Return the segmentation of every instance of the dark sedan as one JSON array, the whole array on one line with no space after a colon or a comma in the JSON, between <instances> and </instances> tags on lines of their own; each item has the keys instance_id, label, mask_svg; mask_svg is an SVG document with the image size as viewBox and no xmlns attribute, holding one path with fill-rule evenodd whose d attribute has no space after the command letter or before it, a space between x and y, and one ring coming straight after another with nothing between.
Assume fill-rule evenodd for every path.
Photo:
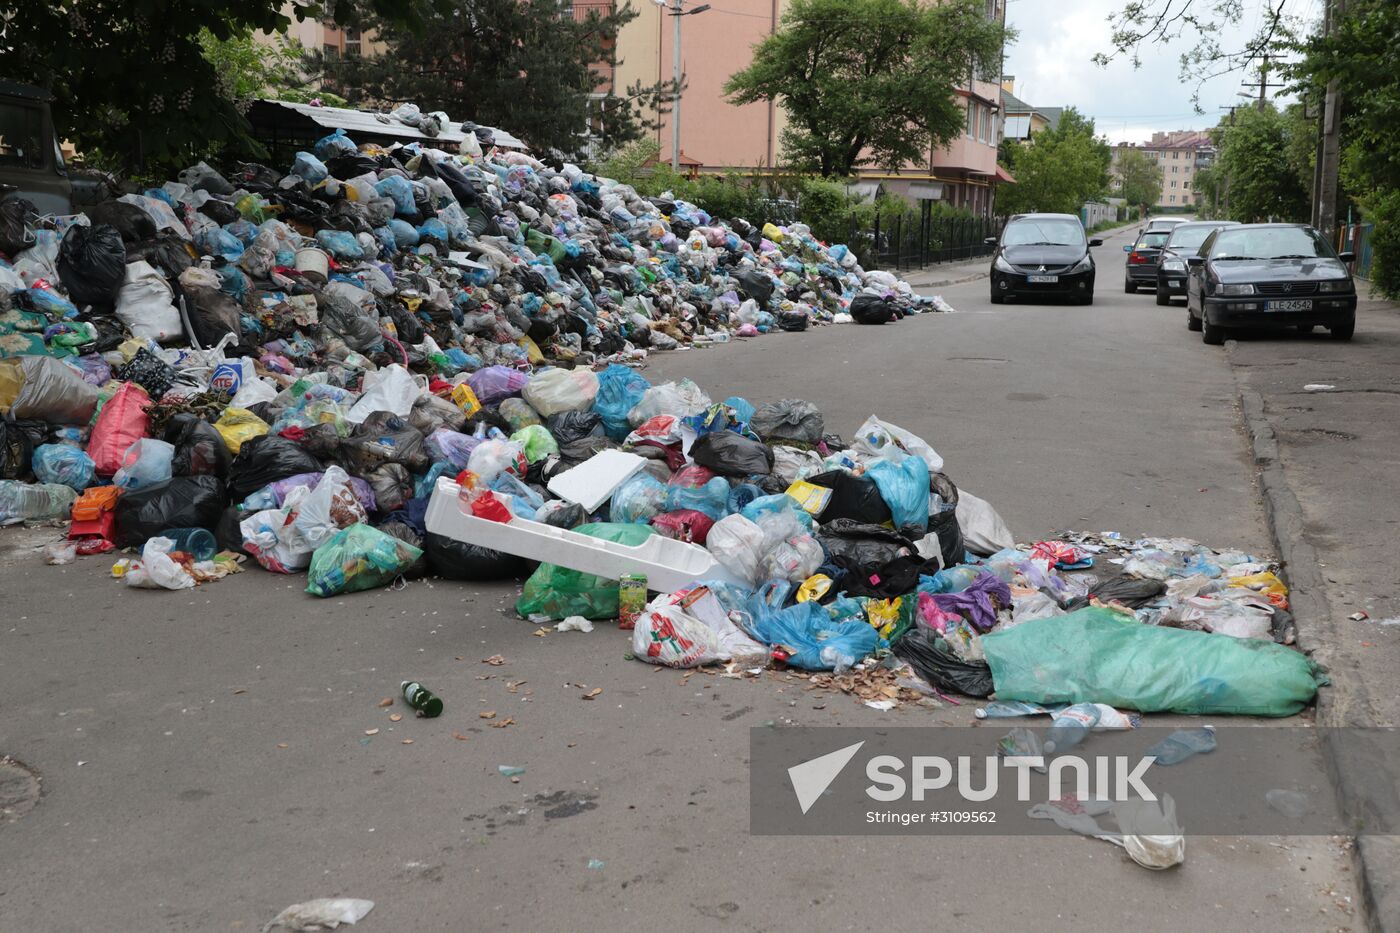
<instances>
[{"instance_id":1,"label":"dark sedan","mask_svg":"<svg viewBox=\"0 0 1400 933\"><path fill-rule=\"evenodd\" d=\"M998 305L1008 297L1030 297L1053 296L1065 297L1083 304L1092 304L1096 266L1088 248L1102 244L1100 239L1088 239L1079 218L1070 214L1027 214L1013 216L1007 223L1000 238L988 238L986 243L998 246L994 253L991 274L990 301Z\"/></svg>"},{"instance_id":2,"label":"dark sedan","mask_svg":"<svg viewBox=\"0 0 1400 933\"><path fill-rule=\"evenodd\" d=\"M1209 235L1222 227L1238 225L1236 221L1216 220L1186 223L1176 226L1172 231L1158 258L1156 278L1156 304L1166 306L1173 297L1186 297L1187 257L1196 253Z\"/></svg>"},{"instance_id":3,"label":"dark sedan","mask_svg":"<svg viewBox=\"0 0 1400 933\"><path fill-rule=\"evenodd\" d=\"M1124 292L1130 294L1136 293L1139 287L1155 286L1159 256L1170 236L1170 229L1143 230L1132 245L1123 247L1128 254L1125 264L1125 279Z\"/></svg>"},{"instance_id":4,"label":"dark sedan","mask_svg":"<svg viewBox=\"0 0 1400 933\"><path fill-rule=\"evenodd\" d=\"M1209 235L1196 255L1190 256L1187 300L1188 328L1202 331L1204 343L1219 345L1234 328L1275 329L1294 326L1305 333L1320 325L1328 328L1334 339L1349 340L1354 332L1357 295L1346 264L1354 260L1353 253L1337 253L1314 229L1306 225L1258 224L1226 227Z\"/></svg>"}]
</instances>

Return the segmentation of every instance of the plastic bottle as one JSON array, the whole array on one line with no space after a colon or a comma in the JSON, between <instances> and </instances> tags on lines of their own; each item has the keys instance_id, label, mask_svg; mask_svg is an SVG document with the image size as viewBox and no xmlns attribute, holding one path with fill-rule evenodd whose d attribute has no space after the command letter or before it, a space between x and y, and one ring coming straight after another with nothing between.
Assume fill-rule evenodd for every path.
<instances>
[{"instance_id":1,"label":"plastic bottle","mask_svg":"<svg viewBox=\"0 0 1400 933\"><path fill-rule=\"evenodd\" d=\"M171 550L184 552L197 560L212 560L219 551L219 545L207 528L167 528L158 536L175 542L175 546Z\"/></svg>"},{"instance_id":2,"label":"plastic bottle","mask_svg":"<svg viewBox=\"0 0 1400 933\"><path fill-rule=\"evenodd\" d=\"M24 521L40 521L67 518L77 494L71 487L59 484L30 484L17 481L0 481L0 525Z\"/></svg>"},{"instance_id":3,"label":"plastic bottle","mask_svg":"<svg viewBox=\"0 0 1400 933\"><path fill-rule=\"evenodd\" d=\"M1083 703L1074 705L1055 713L1052 725L1047 734L1044 749L1047 754L1067 751L1083 741L1100 718L1100 712L1096 705L1091 703Z\"/></svg>"},{"instance_id":4,"label":"plastic bottle","mask_svg":"<svg viewBox=\"0 0 1400 933\"><path fill-rule=\"evenodd\" d=\"M435 718L443 712L443 703L438 697L418 682L404 680L401 684L401 690L406 702L422 716L428 718Z\"/></svg>"},{"instance_id":5,"label":"plastic bottle","mask_svg":"<svg viewBox=\"0 0 1400 933\"><path fill-rule=\"evenodd\" d=\"M1212 724L1197 728L1177 730L1147 751L1146 755L1155 759L1154 763L1160 765L1175 765L1195 755L1212 751L1216 747L1215 728Z\"/></svg>"},{"instance_id":6,"label":"plastic bottle","mask_svg":"<svg viewBox=\"0 0 1400 933\"><path fill-rule=\"evenodd\" d=\"M1017 717L1050 713L1050 710L1040 705L1021 701L995 701L982 708L977 709L974 714L977 719Z\"/></svg>"}]
</instances>

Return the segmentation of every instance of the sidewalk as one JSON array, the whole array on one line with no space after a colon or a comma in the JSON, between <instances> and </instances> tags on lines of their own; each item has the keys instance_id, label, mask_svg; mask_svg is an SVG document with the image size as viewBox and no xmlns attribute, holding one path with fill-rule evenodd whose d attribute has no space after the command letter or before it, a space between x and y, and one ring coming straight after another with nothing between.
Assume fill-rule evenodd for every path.
<instances>
[{"instance_id":1,"label":"sidewalk","mask_svg":"<svg viewBox=\"0 0 1400 933\"><path fill-rule=\"evenodd\" d=\"M968 260L936 264L915 271L895 273L906 281L917 291L943 287L977 280L989 276L991 256L982 256Z\"/></svg>"},{"instance_id":2,"label":"sidewalk","mask_svg":"<svg viewBox=\"0 0 1400 933\"><path fill-rule=\"evenodd\" d=\"M1289 578L1301 645L1328 668L1333 684L1319 693L1319 726L1400 724L1400 693L1394 688L1400 675L1400 553L1394 544L1400 525L1400 499L1395 496L1390 479L1400 473L1400 306L1362 298L1353 342L1335 343L1325 334L1249 337L1227 343L1270 524ZM1370 836L1360 840L1363 888L1375 930L1400 930L1400 843L1392 837ZM1344 800L1355 802L1357 789L1370 787L1370 774L1340 773L1337 787Z\"/></svg>"}]
</instances>

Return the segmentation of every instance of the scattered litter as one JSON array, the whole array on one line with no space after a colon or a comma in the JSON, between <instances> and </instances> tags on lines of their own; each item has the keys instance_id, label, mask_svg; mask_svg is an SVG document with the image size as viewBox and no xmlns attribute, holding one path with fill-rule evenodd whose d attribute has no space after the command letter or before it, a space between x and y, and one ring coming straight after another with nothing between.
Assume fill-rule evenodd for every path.
<instances>
[{"instance_id":1,"label":"scattered litter","mask_svg":"<svg viewBox=\"0 0 1400 933\"><path fill-rule=\"evenodd\" d=\"M591 870L600 870L604 868L605 861L594 858L590 858L587 864L587 868Z\"/></svg>"},{"instance_id":2,"label":"scattered litter","mask_svg":"<svg viewBox=\"0 0 1400 933\"><path fill-rule=\"evenodd\" d=\"M1310 392L1322 392L1335 390L1337 386L1329 384L1304 384L1304 390Z\"/></svg>"},{"instance_id":3,"label":"scattered litter","mask_svg":"<svg viewBox=\"0 0 1400 933\"><path fill-rule=\"evenodd\" d=\"M341 924L355 925L375 907L374 901L351 898L321 898L310 901L292 905L285 909L262 928L262 933L268 933L277 926L296 933L317 933L336 929Z\"/></svg>"},{"instance_id":4,"label":"scattered litter","mask_svg":"<svg viewBox=\"0 0 1400 933\"><path fill-rule=\"evenodd\" d=\"M499 773L507 777L515 777L524 774L526 769L522 767L515 766L499 765L498 768Z\"/></svg>"},{"instance_id":5,"label":"scattered litter","mask_svg":"<svg viewBox=\"0 0 1400 933\"><path fill-rule=\"evenodd\" d=\"M570 616L554 626L555 630L560 632L575 631L586 632L593 632L593 622L581 616Z\"/></svg>"}]
</instances>

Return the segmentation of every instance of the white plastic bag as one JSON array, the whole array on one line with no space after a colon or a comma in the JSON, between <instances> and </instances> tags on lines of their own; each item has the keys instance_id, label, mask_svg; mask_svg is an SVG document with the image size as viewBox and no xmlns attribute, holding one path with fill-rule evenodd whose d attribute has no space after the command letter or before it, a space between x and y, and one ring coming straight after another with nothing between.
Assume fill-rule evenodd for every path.
<instances>
[{"instance_id":1,"label":"white plastic bag","mask_svg":"<svg viewBox=\"0 0 1400 933\"><path fill-rule=\"evenodd\" d=\"M760 660L767 657L767 649L748 637L731 622L718 599L708 591L691 601L692 591L682 591L672 594L662 594L651 601L637 619L633 632L633 653L640 661L678 668L695 667L721 660L736 658ZM690 601L684 608L679 604Z\"/></svg>"},{"instance_id":2,"label":"white plastic bag","mask_svg":"<svg viewBox=\"0 0 1400 933\"><path fill-rule=\"evenodd\" d=\"M342 529L358 522L368 522L368 515L354 492L347 473L338 465L328 467L318 484L302 501L293 523L294 527L312 549L318 548Z\"/></svg>"},{"instance_id":3,"label":"white plastic bag","mask_svg":"<svg viewBox=\"0 0 1400 933\"><path fill-rule=\"evenodd\" d=\"M762 580L784 580L798 584L815 573L826 557L820 544L808 534L803 533L781 540L765 554L760 564L760 573Z\"/></svg>"},{"instance_id":4,"label":"white plastic bag","mask_svg":"<svg viewBox=\"0 0 1400 933\"><path fill-rule=\"evenodd\" d=\"M406 418L411 411L414 403L422 393L422 388L411 373L400 364L392 364L384 369L365 375L366 391L346 415L346 420L359 425L375 411L389 411Z\"/></svg>"},{"instance_id":5,"label":"white plastic bag","mask_svg":"<svg viewBox=\"0 0 1400 933\"><path fill-rule=\"evenodd\" d=\"M781 445L772 447L774 462L771 474L784 483L789 484L824 471L823 458L817 452Z\"/></svg>"},{"instance_id":6,"label":"white plastic bag","mask_svg":"<svg viewBox=\"0 0 1400 933\"><path fill-rule=\"evenodd\" d=\"M240 527L244 548L264 569L279 573L292 573L304 569L309 565L314 549L310 547L294 523L295 509L284 507L257 512L242 521ZM288 496L287 502L299 503L306 487L297 487Z\"/></svg>"},{"instance_id":7,"label":"white plastic bag","mask_svg":"<svg viewBox=\"0 0 1400 933\"><path fill-rule=\"evenodd\" d=\"M924 440L911 432L871 415L859 428L852 443L852 449L875 458L886 458L897 464L909 456L916 456L923 460L931 473L941 471L944 462L942 457Z\"/></svg>"},{"instance_id":8,"label":"white plastic bag","mask_svg":"<svg viewBox=\"0 0 1400 933\"><path fill-rule=\"evenodd\" d=\"M712 403L709 397L692 380L684 379L677 383L666 383L648 388L639 402L628 413L629 423L635 427L658 415L670 415L680 418L704 412Z\"/></svg>"},{"instance_id":9,"label":"white plastic bag","mask_svg":"<svg viewBox=\"0 0 1400 933\"><path fill-rule=\"evenodd\" d=\"M231 401L229 407L247 409L260 403L273 401L279 394L278 390L268 383L260 378L254 377L243 382Z\"/></svg>"},{"instance_id":10,"label":"white plastic bag","mask_svg":"<svg viewBox=\"0 0 1400 933\"><path fill-rule=\"evenodd\" d=\"M151 438L140 438L131 445L123 455L122 464L113 477L113 484L129 490L145 488L171 479L173 457L176 451L171 443Z\"/></svg>"},{"instance_id":11,"label":"white plastic bag","mask_svg":"<svg viewBox=\"0 0 1400 933\"><path fill-rule=\"evenodd\" d=\"M129 569L122 577L128 587L177 590L195 587L195 579L168 555L174 547L174 540L162 537L155 537L147 540L144 545L140 562Z\"/></svg>"},{"instance_id":12,"label":"white plastic bag","mask_svg":"<svg viewBox=\"0 0 1400 933\"><path fill-rule=\"evenodd\" d=\"M723 518L713 525L706 539L706 548L721 565L751 586L757 584L760 565L766 551L764 530L743 515L735 513Z\"/></svg>"},{"instance_id":13,"label":"white plastic bag","mask_svg":"<svg viewBox=\"0 0 1400 933\"><path fill-rule=\"evenodd\" d=\"M588 369L567 370L555 368L541 371L532 377L522 390L522 397L544 418L563 412L589 410L600 388L597 376Z\"/></svg>"},{"instance_id":14,"label":"white plastic bag","mask_svg":"<svg viewBox=\"0 0 1400 933\"><path fill-rule=\"evenodd\" d=\"M177 216L172 208L164 200L134 194L119 196L118 201L134 205L140 208L150 216L158 229L169 230L188 242L191 238L190 232Z\"/></svg>"},{"instance_id":15,"label":"white plastic bag","mask_svg":"<svg viewBox=\"0 0 1400 933\"><path fill-rule=\"evenodd\" d=\"M173 292L163 276L146 261L127 263L124 280L116 299L115 313L135 337L164 341L183 338L183 328L179 312L173 303Z\"/></svg>"},{"instance_id":16,"label":"white plastic bag","mask_svg":"<svg viewBox=\"0 0 1400 933\"><path fill-rule=\"evenodd\" d=\"M293 933L317 933L335 929L341 923L353 925L366 916L375 906L374 901L354 898L321 898L292 905L285 909L263 927L261 933L268 933L275 927L280 927Z\"/></svg>"},{"instance_id":17,"label":"white plastic bag","mask_svg":"<svg viewBox=\"0 0 1400 933\"><path fill-rule=\"evenodd\" d=\"M956 518L961 529L966 549L979 556L988 556L1004 549L1014 547L1015 539L1000 516L989 503L971 494L965 489L959 489L959 497L956 507Z\"/></svg>"},{"instance_id":18,"label":"white plastic bag","mask_svg":"<svg viewBox=\"0 0 1400 933\"><path fill-rule=\"evenodd\" d=\"M467 467L469 471L478 475L483 483L490 484L503 472L510 472L517 476L523 476L529 468L523 444L512 441L489 439L474 447L469 457Z\"/></svg>"}]
</instances>

